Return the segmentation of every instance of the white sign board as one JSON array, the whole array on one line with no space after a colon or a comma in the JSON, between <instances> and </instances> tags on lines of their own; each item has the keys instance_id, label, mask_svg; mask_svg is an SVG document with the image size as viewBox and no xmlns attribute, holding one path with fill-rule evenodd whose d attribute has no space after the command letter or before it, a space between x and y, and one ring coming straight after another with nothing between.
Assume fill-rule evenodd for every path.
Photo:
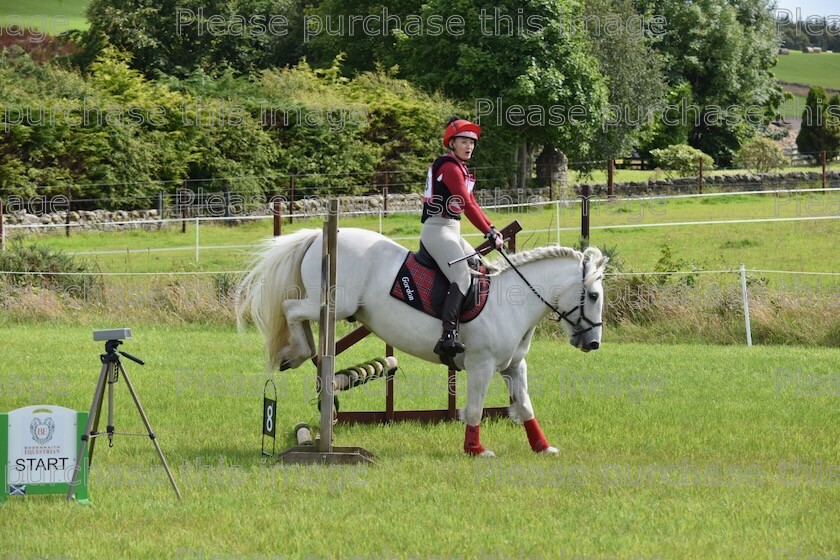
<instances>
[{"instance_id":1,"label":"white sign board","mask_svg":"<svg viewBox=\"0 0 840 560\"><path fill-rule=\"evenodd\" d=\"M68 484L72 481L76 460L78 433L78 415L77 411L61 407L44 405L35 405L14 410L8 413L8 432L7 483L11 485L46 484Z\"/></svg>"}]
</instances>

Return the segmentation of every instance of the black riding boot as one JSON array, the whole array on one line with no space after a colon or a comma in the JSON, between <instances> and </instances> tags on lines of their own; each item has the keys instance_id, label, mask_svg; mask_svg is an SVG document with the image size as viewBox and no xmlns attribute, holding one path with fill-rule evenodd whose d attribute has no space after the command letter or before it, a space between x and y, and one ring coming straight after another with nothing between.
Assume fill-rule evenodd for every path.
<instances>
[{"instance_id":1,"label":"black riding boot","mask_svg":"<svg viewBox=\"0 0 840 560\"><path fill-rule=\"evenodd\" d=\"M453 282L450 286L444 301L442 312L443 330L442 336L435 346L434 352L443 357L453 357L457 354L464 352L465 346L458 341L458 331L459 319L462 307L465 297L460 291L457 284Z\"/></svg>"}]
</instances>

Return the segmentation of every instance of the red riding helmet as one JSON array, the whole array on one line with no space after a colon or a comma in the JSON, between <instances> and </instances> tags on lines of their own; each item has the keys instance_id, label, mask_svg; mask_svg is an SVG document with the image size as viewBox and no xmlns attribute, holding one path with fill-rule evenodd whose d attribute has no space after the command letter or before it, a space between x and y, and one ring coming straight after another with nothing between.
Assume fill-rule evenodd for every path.
<instances>
[{"instance_id":1,"label":"red riding helmet","mask_svg":"<svg viewBox=\"0 0 840 560\"><path fill-rule=\"evenodd\" d=\"M443 144L445 148L449 148L449 142L453 137L461 136L477 140L481 134L481 128L477 125L469 121L462 119L458 119L450 122L446 128L443 137Z\"/></svg>"}]
</instances>

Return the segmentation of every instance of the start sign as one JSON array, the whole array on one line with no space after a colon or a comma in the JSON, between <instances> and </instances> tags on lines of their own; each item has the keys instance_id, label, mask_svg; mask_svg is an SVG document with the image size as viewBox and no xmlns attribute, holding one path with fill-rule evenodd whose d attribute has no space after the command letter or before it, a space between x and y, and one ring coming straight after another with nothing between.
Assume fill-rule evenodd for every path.
<instances>
[{"instance_id":1,"label":"start sign","mask_svg":"<svg viewBox=\"0 0 840 560\"><path fill-rule=\"evenodd\" d=\"M78 449L87 421L88 413L50 405L35 405L0 414L0 465L3 471L0 504L10 495L45 494L66 494L73 479ZM83 502L88 499L87 478L87 468L81 470L75 490L77 500Z\"/></svg>"}]
</instances>

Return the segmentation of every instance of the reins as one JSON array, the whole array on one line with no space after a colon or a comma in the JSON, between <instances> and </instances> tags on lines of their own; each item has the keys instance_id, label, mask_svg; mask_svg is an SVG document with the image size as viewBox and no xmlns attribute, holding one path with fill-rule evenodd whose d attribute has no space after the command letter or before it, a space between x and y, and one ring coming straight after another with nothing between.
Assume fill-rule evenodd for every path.
<instances>
[{"instance_id":1,"label":"reins","mask_svg":"<svg viewBox=\"0 0 840 560\"><path fill-rule=\"evenodd\" d=\"M594 322L585 316L584 308L586 291L583 284L586 274L586 261L582 260L582 285L580 302L578 306L565 312L561 312L544 298L536 289L524 276L509 258L506 251L502 247L499 251L509 265L525 283L539 300L547 306L555 315L555 317L548 319L554 322L560 322L564 320L571 325L576 336L581 335L599 326L603 326L603 322ZM575 310L579 310L579 315L576 321L573 322L569 317ZM581 324L582 320L589 324L588 328L583 328Z\"/></svg>"}]
</instances>

